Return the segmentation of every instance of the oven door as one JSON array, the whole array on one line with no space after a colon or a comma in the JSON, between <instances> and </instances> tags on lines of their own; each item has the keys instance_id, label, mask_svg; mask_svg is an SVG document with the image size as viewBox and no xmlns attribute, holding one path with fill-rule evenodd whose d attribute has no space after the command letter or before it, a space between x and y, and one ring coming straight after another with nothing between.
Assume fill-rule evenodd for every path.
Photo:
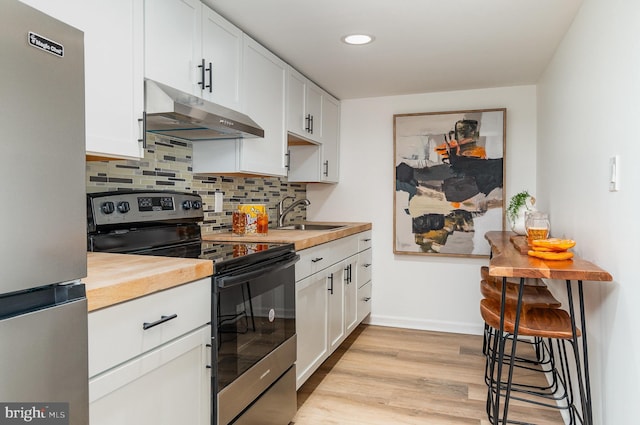
<instances>
[{"instance_id":1,"label":"oven door","mask_svg":"<svg viewBox=\"0 0 640 425\"><path fill-rule=\"evenodd\" d=\"M214 320L217 337L217 387L220 425L228 423L245 409L295 363L295 265L300 256L292 252L282 258L275 259L220 276L215 276L216 299L214 311Z\"/></svg>"}]
</instances>

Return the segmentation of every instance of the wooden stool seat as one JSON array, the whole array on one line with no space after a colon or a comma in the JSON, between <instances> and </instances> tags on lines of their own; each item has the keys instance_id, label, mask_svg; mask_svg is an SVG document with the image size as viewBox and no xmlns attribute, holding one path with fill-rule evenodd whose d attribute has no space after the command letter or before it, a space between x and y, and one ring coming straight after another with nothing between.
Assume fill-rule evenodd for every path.
<instances>
[{"instance_id":1,"label":"wooden stool seat","mask_svg":"<svg viewBox=\"0 0 640 425\"><path fill-rule=\"evenodd\" d=\"M486 266L481 266L481 279L490 282L498 283L496 282L502 282L502 277L492 276L489 275L489 268ZM548 287L541 279L535 278L525 278L525 286L533 286ZM511 283L519 284L520 280L519 278L508 278L507 281Z\"/></svg>"},{"instance_id":2,"label":"wooden stool seat","mask_svg":"<svg viewBox=\"0 0 640 425\"><path fill-rule=\"evenodd\" d=\"M524 311L534 308L561 308L561 302L554 298L550 291L546 287L538 286L523 286L522 307ZM481 292L484 297L488 299L500 302L502 298L502 281L492 282L485 280L481 280ZM511 282L507 282L506 293L506 302L516 307L518 296L519 284Z\"/></svg>"},{"instance_id":3,"label":"wooden stool seat","mask_svg":"<svg viewBox=\"0 0 640 425\"><path fill-rule=\"evenodd\" d=\"M518 336L527 336L544 338L573 339L570 315L562 309L538 308L532 308L521 314L518 330ZM481 314L483 319L488 325L497 330L500 330L500 302L484 298L480 304ZM505 305L504 324L504 331L510 333L514 333L515 310L514 306ZM580 329L576 329L578 338L581 334Z\"/></svg>"}]
</instances>

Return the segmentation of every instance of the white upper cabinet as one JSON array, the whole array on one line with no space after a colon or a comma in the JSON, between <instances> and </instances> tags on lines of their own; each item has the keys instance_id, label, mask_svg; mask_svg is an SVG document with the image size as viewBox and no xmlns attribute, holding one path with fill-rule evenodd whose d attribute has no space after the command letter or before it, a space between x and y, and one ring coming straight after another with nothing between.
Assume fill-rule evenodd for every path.
<instances>
[{"instance_id":1,"label":"white upper cabinet","mask_svg":"<svg viewBox=\"0 0 640 425\"><path fill-rule=\"evenodd\" d=\"M306 134L313 140L322 141L322 127L323 117L322 100L325 95L319 87L307 80L306 87L306 99L305 120L304 118Z\"/></svg>"},{"instance_id":2,"label":"white upper cabinet","mask_svg":"<svg viewBox=\"0 0 640 425\"><path fill-rule=\"evenodd\" d=\"M287 106L286 110L287 118L287 130L296 135L307 135L305 127L306 121L306 83L307 79L289 66L287 74Z\"/></svg>"},{"instance_id":3,"label":"white upper cabinet","mask_svg":"<svg viewBox=\"0 0 640 425\"><path fill-rule=\"evenodd\" d=\"M291 133L301 137L311 142L320 143L322 135L322 100L323 94L321 89L293 68L289 67L288 72L288 92L287 115L287 130Z\"/></svg>"},{"instance_id":4,"label":"white upper cabinet","mask_svg":"<svg viewBox=\"0 0 640 425\"><path fill-rule=\"evenodd\" d=\"M235 110L241 110L241 95L242 57L243 35L241 30L204 5L202 5L202 34L203 40L202 55L205 60L205 88L203 98Z\"/></svg>"},{"instance_id":5,"label":"white upper cabinet","mask_svg":"<svg viewBox=\"0 0 640 425\"><path fill-rule=\"evenodd\" d=\"M323 112L322 129L322 141L321 170L320 181L324 182L337 183L339 179L339 138L340 116L340 105L339 101L329 96L323 96L322 108Z\"/></svg>"},{"instance_id":6,"label":"white upper cabinet","mask_svg":"<svg viewBox=\"0 0 640 425\"><path fill-rule=\"evenodd\" d=\"M299 139L289 145L288 180L292 182L304 182L337 183L339 179L339 134L340 106L339 101L325 94L322 98L322 133L321 144L302 143Z\"/></svg>"},{"instance_id":7,"label":"white upper cabinet","mask_svg":"<svg viewBox=\"0 0 640 425\"><path fill-rule=\"evenodd\" d=\"M145 77L165 84L176 89L193 94L200 94L202 78L202 74L197 67L201 64L202 55L201 4L199 0L146 0L145 5L144 31L145 35L144 55L145 65Z\"/></svg>"},{"instance_id":8,"label":"white upper cabinet","mask_svg":"<svg viewBox=\"0 0 640 425\"><path fill-rule=\"evenodd\" d=\"M141 124L143 109L143 0L112 0L108 1L88 0L23 0L23 2L83 31L85 46L85 103L86 147L87 155L104 158L139 158L143 156L140 142L142 138Z\"/></svg>"},{"instance_id":9,"label":"white upper cabinet","mask_svg":"<svg viewBox=\"0 0 640 425\"><path fill-rule=\"evenodd\" d=\"M264 139L243 139L245 167L250 170L257 170L267 175L286 176L285 157L287 147L285 122L286 94L286 75L287 65L279 58L245 34L244 39L244 76L243 80L245 113L259 124L265 131Z\"/></svg>"},{"instance_id":10,"label":"white upper cabinet","mask_svg":"<svg viewBox=\"0 0 640 425\"><path fill-rule=\"evenodd\" d=\"M339 175L338 153L339 149L340 102L323 90L293 68L289 67L287 75L287 130L289 134L288 180L295 182L312 182L337 183Z\"/></svg>"},{"instance_id":11,"label":"white upper cabinet","mask_svg":"<svg viewBox=\"0 0 640 425\"><path fill-rule=\"evenodd\" d=\"M145 77L235 110L241 110L240 84L242 60L242 31L234 26L198 0L147 0L145 4Z\"/></svg>"},{"instance_id":12,"label":"white upper cabinet","mask_svg":"<svg viewBox=\"0 0 640 425\"><path fill-rule=\"evenodd\" d=\"M264 138L255 138L203 141L193 142L193 173L240 174L286 176L285 157L287 146L285 122L286 82L286 64L279 58L249 37L243 35L243 75L241 82L243 89L242 103L245 105L243 111L265 130Z\"/></svg>"}]
</instances>

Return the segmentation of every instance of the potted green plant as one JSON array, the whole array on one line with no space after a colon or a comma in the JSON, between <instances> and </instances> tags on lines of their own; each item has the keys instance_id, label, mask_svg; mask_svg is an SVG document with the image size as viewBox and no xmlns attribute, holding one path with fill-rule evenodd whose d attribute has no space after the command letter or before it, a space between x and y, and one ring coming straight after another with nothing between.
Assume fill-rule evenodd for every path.
<instances>
[{"instance_id":1,"label":"potted green plant","mask_svg":"<svg viewBox=\"0 0 640 425\"><path fill-rule=\"evenodd\" d=\"M534 210L533 206L535 203L535 198L532 196L525 190L518 193L512 196L506 211L511 230L520 235L526 235L525 222L525 212Z\"/></svg>"}]
</instances>

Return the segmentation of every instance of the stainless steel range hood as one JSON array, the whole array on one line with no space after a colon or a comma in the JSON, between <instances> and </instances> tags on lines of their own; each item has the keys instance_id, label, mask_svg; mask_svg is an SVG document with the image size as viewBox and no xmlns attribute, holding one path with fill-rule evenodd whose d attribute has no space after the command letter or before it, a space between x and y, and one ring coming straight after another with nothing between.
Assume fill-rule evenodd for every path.
<instances>
[{"instance_id":1,"label":"stainless steel range hood","mask_svg":"<svg viewBox=\"0 0 640 425\"><path fill-rule=\"evenodd\" d=\"M152 133L193 141L219 139L247 138L264 137L264 130L250 118L244 114L169 87L151 80L145 80L145 99L146 107L145 130Z\"/></svg>"}]
</instances>

